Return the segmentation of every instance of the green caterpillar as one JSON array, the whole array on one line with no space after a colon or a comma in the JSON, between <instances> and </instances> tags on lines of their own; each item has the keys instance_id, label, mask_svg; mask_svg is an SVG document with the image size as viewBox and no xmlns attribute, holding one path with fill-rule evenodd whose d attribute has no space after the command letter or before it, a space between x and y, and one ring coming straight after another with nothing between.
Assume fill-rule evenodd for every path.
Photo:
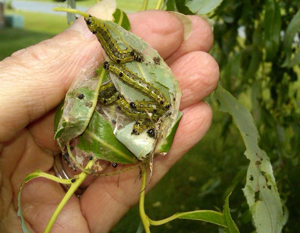
<instances>
[{"instance_id":1,"label":"green caterpillar","mask_svg":"<svg viewBox=\"0 0 300 233\"><path fill-rule=\"evenodd\" d=\"M124 66L111 63L105 61L103 65L104 69L108 70L113 73L117 75L123 82L133 87L137 90L143 93L147 96L152 99L164 109L165 109L165 111L169 109L171 105L170 104L168 100L164 95L163 93L162 93L150 83L149 83L144 79L140 77L139 77Z\"/></svg>"},{"instance_id":2,"label":"green caterpillar","mask_svg":"<svg viewBox=\"0 0 300 233\"><path fill-rule=\"evenodd\" d=\"M86 23L89 29L92 33L96 35L97 38L101 44L105 52L110 59L110 60L119 64L120 63L125 63L133 61L143 62L143 55L135 50L129 46L125 49L121 49L118 45L116 41L112 36L108 29L103 22L94 17L90 15L88 16L90 17L84 17Z\"/></svg>"},{"instance_id":3,"label":"green caterpillar","mask_svg":"<svg viewBox=\"0 0 300 233\"><path fill-rule=\"evenodd\" d=\"M148 130L147 132L150 137L155 137L154 125L162 115L165 111L161 109L157 110L157 106L152 102L143 101L129 102L117 91L113 83L108 83L101 86L99 92L98 99L102 104L107 105L113 104L115 102L118 107L124 114L133 119L137 121L133 127L132 134L138 135L147 128Z\"/></svg>"}]
</instances>

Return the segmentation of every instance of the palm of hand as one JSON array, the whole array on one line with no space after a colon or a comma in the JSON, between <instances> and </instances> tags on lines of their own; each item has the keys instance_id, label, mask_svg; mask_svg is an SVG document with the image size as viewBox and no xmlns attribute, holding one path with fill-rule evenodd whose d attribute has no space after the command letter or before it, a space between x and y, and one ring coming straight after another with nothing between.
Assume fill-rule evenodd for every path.
<instances>
[{"instance_id":1,"label":"palm of hand","mask_svg":"<svg viewBox=\"0 0 300 233\"><path fill-rule=\"evenodd\" d=\"M0 63L1 94L0 105L1 116L0 121L0 182L1 188L0 211L0 232L21 232L20 220L16 213L17 209L17 194L20 186L26 175L38 169L47 172L52 172L53 162L53 154L59 153L59 149L53 139L53 125L55 108L64 97L66 91L80 69L86 65L90 60L101 60L100 46L93 36L89 35L82 20L71 27L72 28L51 39L29 48L18 52ZM183 28L181 22L173 16L165 12L144 12L131 15L132 31L148 42L151 46L157 50L170 66L174 74L178 79L183 95L181 106L184 116L181 121L171 150L166 157L156 157L154 164L154 173L148 190L164 175L173 164L197 142L202 138L209 127L212 116L210 107L201 100L210 94L216 86L219 74L217 64L207 52L212 44L212 33L210 27L203 19L196 17L191 17L193 24L193 33L187 41L182 42ZM139 172L137 168L121 175L118 187L116 177L97 178L91 183L80 199L74 196L65 207L54 225L52 232L108 232L127 211L131 207L137 203L140 183L135 181ZM56 207L65 194L64 189L56 183L40 178L29 183L23 188L22 201L23 213L26 220L33 232L42 232ZM153 20L158 21L154 25Z\"/></svg>"}]
</instances>

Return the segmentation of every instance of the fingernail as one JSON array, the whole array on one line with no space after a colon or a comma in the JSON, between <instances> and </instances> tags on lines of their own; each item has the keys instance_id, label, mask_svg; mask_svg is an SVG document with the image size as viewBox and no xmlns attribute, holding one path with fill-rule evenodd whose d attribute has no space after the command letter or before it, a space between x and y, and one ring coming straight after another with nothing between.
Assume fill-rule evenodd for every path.
<instances>
[{"instance_id":1,"label":"fingernail","mask_svg":"<svg viewBox=\"0 0 300 233\"><path fill-rule=\"evenodd\" d=\"M99 2L86 11L88 13L92 15L103 20L113 20L113 13L115 12L116 6L116 2L112 1L109 2L104 0L100 2ZM81 33L86 39L90 39L94 36L93 34L88 28L82 16L79 18L73 23L69 29L77 31Z\"/></svg>"}]
</instances>

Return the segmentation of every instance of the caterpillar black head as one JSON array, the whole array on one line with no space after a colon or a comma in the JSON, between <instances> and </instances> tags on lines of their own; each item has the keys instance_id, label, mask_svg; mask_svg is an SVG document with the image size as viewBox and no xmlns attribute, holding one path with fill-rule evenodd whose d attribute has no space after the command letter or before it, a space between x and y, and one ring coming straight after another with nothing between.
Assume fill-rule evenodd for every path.
<instances>
[{"instance_id":1,"label":"caterpillar black head","mask_svg":"<svg viewBox=\"0 0 300 233\"><path fill-rule=\"evenodd\" d=\"M149 137L155 138L155 130L152 128L148 130L147 133Z\"/></svg>"},{"instance_id":2,"label":"caterpillar black head","mask_svg":"<svg viewBox=\"0 0 300 233\"><path fill-rule=\"evenodd\" d=\"M93 19L91 15L88 16L90 17L84 17L84 19L85 21L88 26L92 24L93 23Z\"/></svg>"}]
</instances>

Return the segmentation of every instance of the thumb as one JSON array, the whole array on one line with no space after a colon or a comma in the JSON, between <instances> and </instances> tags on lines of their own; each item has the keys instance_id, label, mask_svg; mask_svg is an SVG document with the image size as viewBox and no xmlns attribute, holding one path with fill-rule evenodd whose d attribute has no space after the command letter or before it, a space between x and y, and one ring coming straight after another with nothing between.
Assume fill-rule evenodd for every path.
<instances>
[{"instance_id":1,"label":"thumb","mask_svg":"<svg viewBox=\"0 0 300 233\"><path fill-rule=\"evenodd\" d=\"M0 94L0 110L1 114L0 123L0 142L8 141L18 132L28 124L46 113L53 108L58 105L63 98L70 85L80 70L85 66L93 64L94 66L101 61L101 48L99 43L88 30L82 18L74 23L70 28L53 38L19 51L0 62ZM96 13L97 4L93 10Z\"/></svg>"}]
</instances>

